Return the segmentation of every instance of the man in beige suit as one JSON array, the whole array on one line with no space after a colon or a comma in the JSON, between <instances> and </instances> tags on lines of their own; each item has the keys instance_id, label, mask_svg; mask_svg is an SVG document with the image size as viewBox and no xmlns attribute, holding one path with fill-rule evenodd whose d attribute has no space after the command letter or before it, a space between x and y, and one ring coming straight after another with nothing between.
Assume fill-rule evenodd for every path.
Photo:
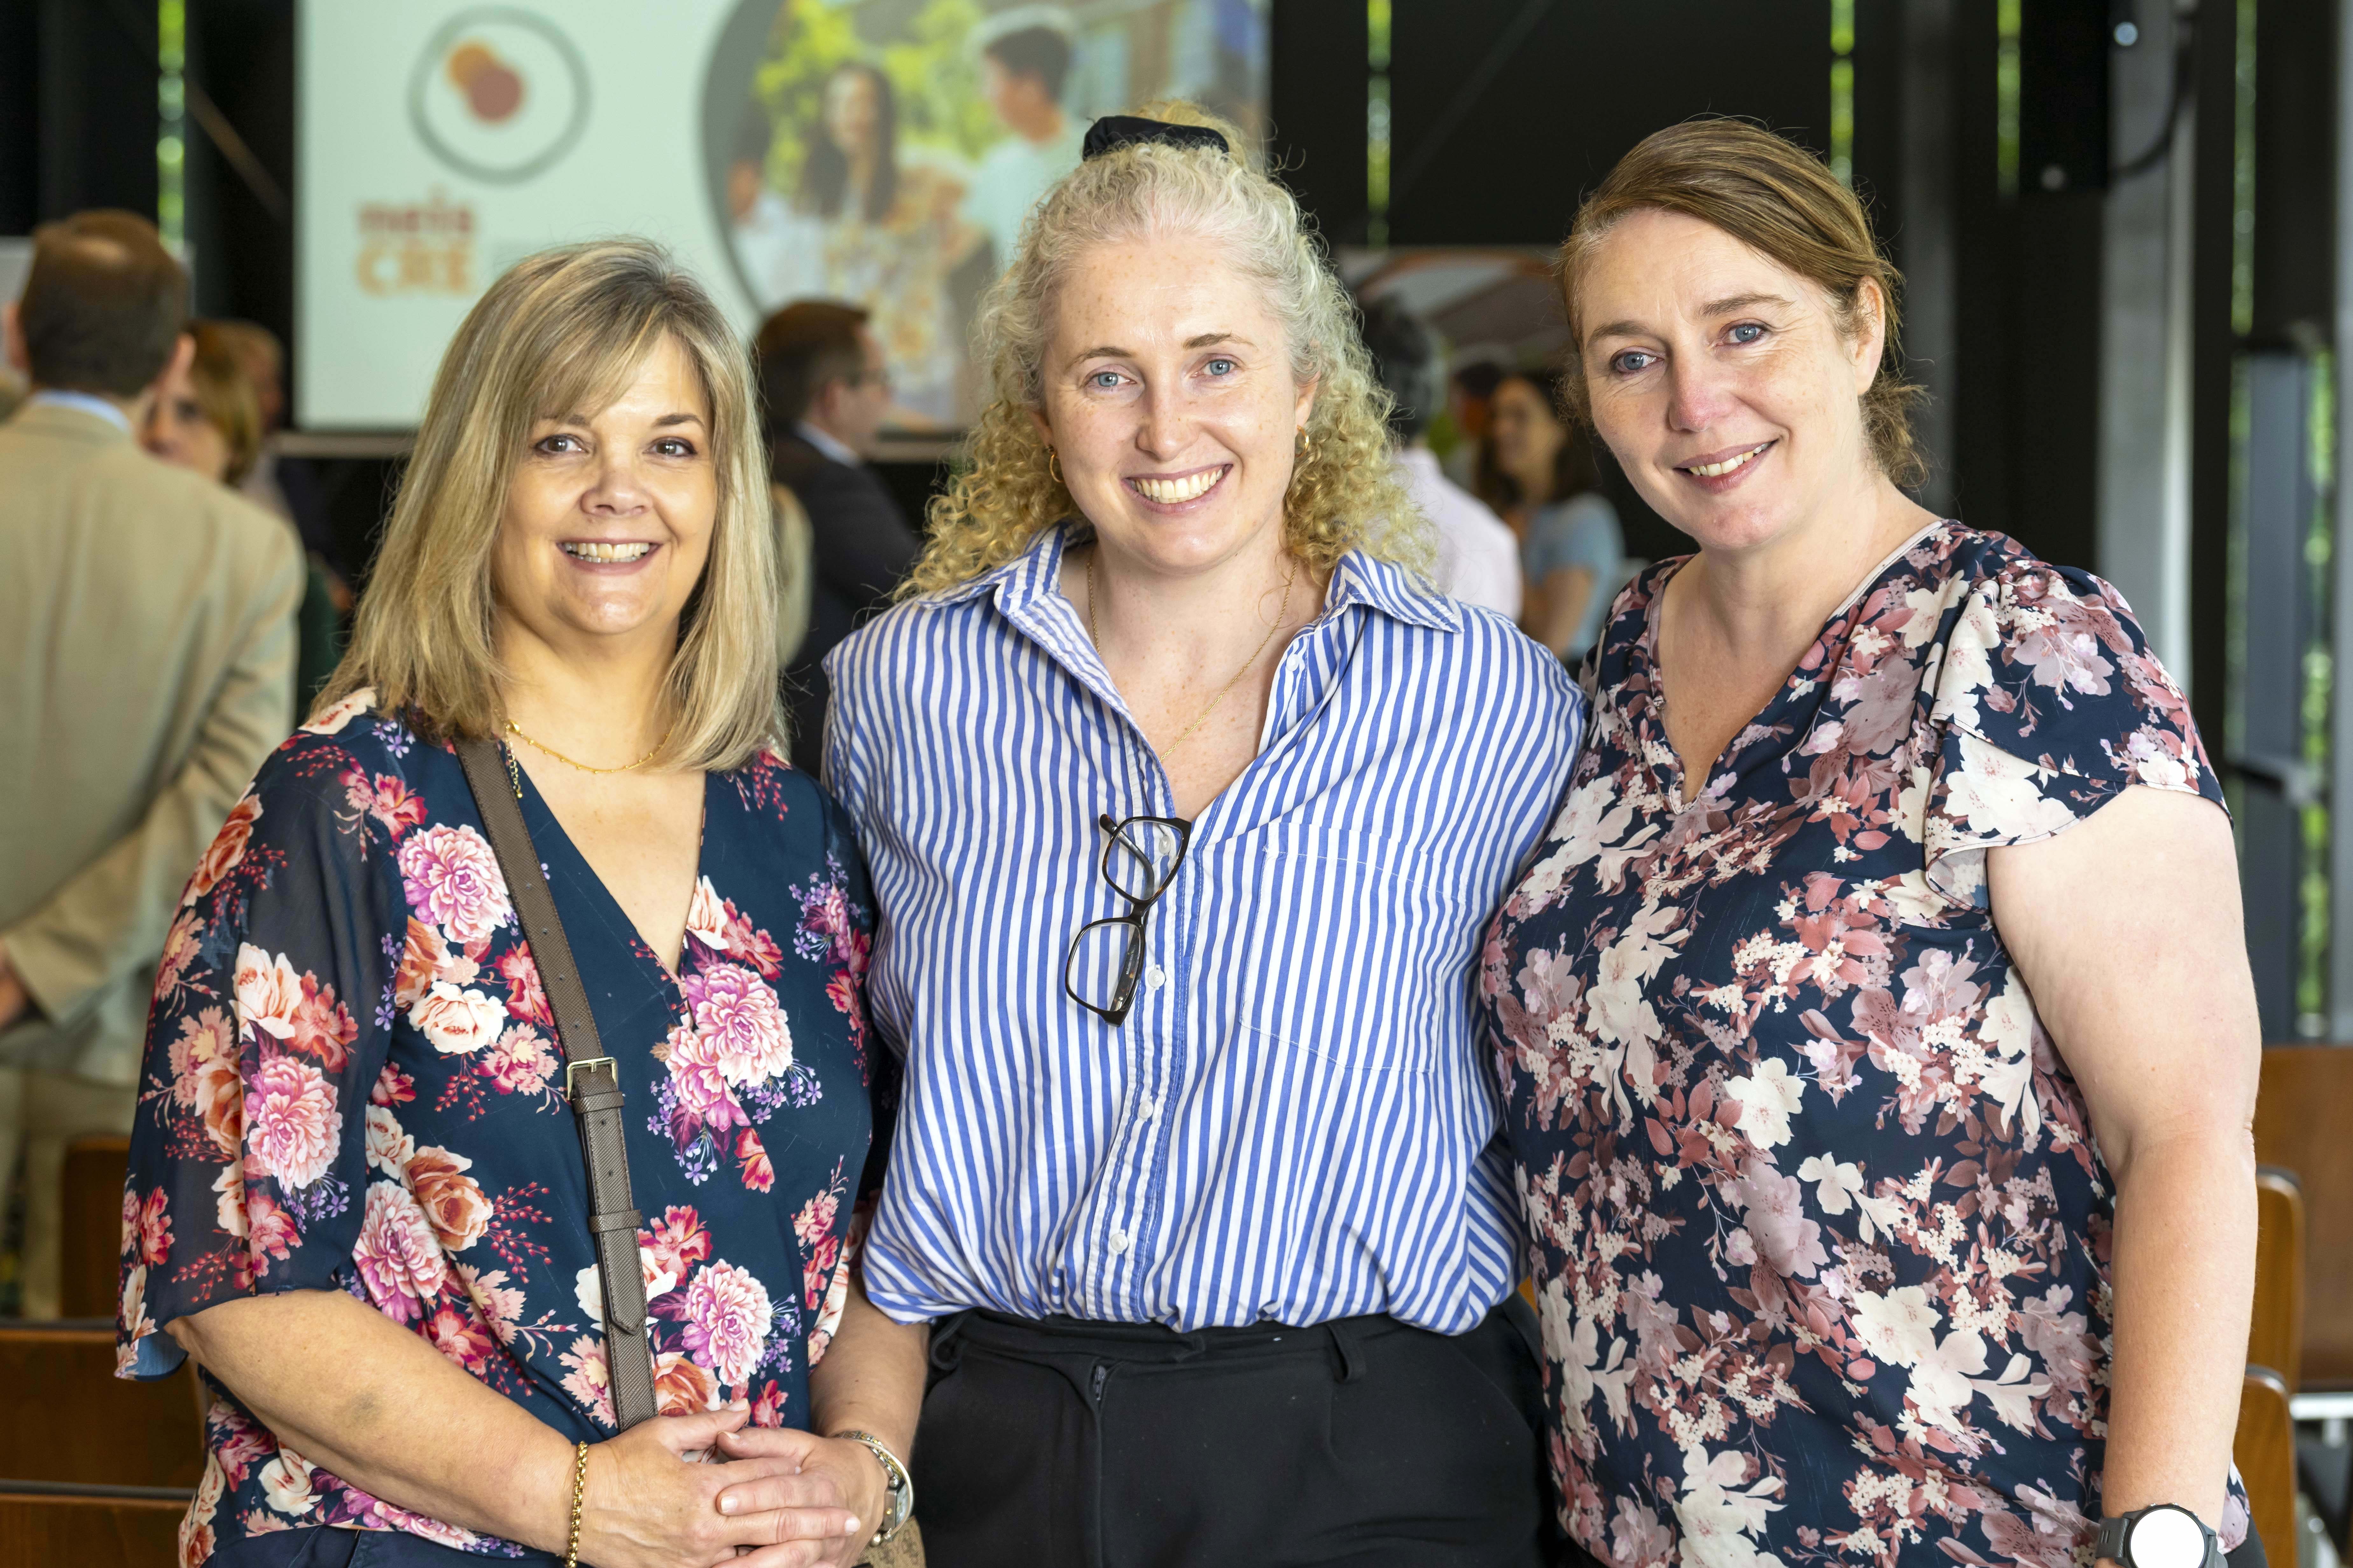
<instances>
[{"instance_id":1,"label":"man in beige suit","mask_svg":"<svg viewBox=\"0 0 2353 1568\"><path fill-rule=\"evenodd\" d=\"M302 585L301 556L286 525L226 489L146 456L132 438L160 382L187 361L185 277L142 218L100 211L42 226L21 301L0 311L7 360L28 378L32 395L0 430L0 1196L23 1151L27 1210L23 1310L50 1317L58 1311L58 1176L70 1138L129 1131L151 989L185 881L256 769L289 729L295 663L294 614Z\"/></svg>"}]
</instances>

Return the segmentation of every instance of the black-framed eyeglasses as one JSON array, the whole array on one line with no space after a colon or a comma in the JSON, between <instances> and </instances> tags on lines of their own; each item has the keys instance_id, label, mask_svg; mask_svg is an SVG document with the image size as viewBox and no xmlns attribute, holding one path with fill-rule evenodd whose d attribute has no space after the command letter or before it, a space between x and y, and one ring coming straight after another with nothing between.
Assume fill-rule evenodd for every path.
<instances>
[{"instance_id":1,"label":"black-framed eyeglasses","mask_svg":"<svg viewBox=\"0 0 2353 1568\"><path fill-rule=\"evenodd\" d=\"M1108 837L1100 868L1103 878L1129 906L1126 913L1089 922L1076 934L1065 956L1063 985L1069 998L1118 1027L1130 1013L1144 968L1145 927L1152 908L1170 885L1187 850L1192 824L1178 818L1138 815L1115 822L1106 812L1097 821Z\"/></svg>"}]
</instances>

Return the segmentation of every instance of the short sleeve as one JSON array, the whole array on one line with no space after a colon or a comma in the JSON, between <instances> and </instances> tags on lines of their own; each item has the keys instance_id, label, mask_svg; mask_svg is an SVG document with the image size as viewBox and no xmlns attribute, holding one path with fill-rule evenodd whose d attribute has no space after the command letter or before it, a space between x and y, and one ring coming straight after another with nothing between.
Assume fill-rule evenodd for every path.
<instances>
[{"instance_id":1,"label":"short sleeve","mask_svg":"<svg viewBox=\"0 0 2353 1568\"><path fill-rule=\"evenodd\" d=\"M352 759L318 737L298 735L268 762L197 867L172 926L151 1009L125 1194L117 1372L134 1378L164 1376L185 1355L161 1326L232 1299L286 1290L339 1289L350 1272L367 1173L367 1110L389 1048L388 987L400 944L386 931L364 811L350 810L339 773Z\"/></svg>"},{"instance_id":2,"label":"short sleeve","mask_svg":"<svg viewBox=\"0 0 2353 1568\"><path fill-rule=\"evenodd\" d=\"M2095 575L2029 560L2015 560L1990 575L1913 595L1915 618L1935 620L1942 649L1925 675L1932 695L1928 716L1935 749L1914 773L1930 887L1951 900L1981 910L1988 907L1984 866L1986 850L2044 840L2076 824L2133 784L2197 795L2222 805L2223 795L2181 690L2153 653L2127 603Z\"/></svg>"}]
</instances>

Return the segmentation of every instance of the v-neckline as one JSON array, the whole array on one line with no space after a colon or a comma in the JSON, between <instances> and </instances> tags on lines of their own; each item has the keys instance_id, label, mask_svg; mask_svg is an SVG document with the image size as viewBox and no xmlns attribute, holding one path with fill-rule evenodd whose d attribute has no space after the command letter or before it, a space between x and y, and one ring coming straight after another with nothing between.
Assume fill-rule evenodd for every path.
<instances>
[{"instance_id":1,"label":"v-neckline","mask_svg":"<svg viewBox=\"0 0 2353 1568\"><path fill-rule=\"evenodd\" d=\"M616 932L624 933L632 957L641 964L649 964L663 992L677 996L684 963L686 937L682 931L678 969L671 968L652 947L566 830L529 773L519 769L529 799L584 875L583 881L601 905L600 913ZM689 889L690 909L708 874L707 862L715 775L707 770L704 773L693 880Z\"/></svg>"},{"instance_id":2,"label":"v-neckline","mask_svg":"<svg viewBox=\"0 0 2353 1568\"><path fill-rule=\"evenodd\" d=\"M1733 734L1702 775L1698 789L1685 797L1688 765L1673 742L1667 723L1667 691L1657 647L1668 586L1697 554L1669 562L1651 592L1643 630L1633 649L1634 658L1651 679L1651 703L1643 721L1663 755L1666 777L1660 777L1660 764L1646 758L1644 763L1677 816L1701 803L1715 780L1735 773L1735 764L1749 740L1796 696L1802 677L1809 694L1827 688L1852 626L1841 626L1883 579L1927 538L1949 524L1940 517L1919 528L1883 558L1825 617L1814 637L1764 705ZM1835 635L1841 647L1831 648Z\"/></svg>"}]
</instances>

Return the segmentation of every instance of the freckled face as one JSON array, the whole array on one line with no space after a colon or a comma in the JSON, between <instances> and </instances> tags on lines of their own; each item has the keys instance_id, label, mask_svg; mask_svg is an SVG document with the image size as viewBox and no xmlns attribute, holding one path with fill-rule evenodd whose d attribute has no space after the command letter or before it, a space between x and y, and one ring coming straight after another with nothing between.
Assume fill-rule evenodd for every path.
<instances>
[{"instance_id":1,"label":"freckled face","mask_svg":"<svg viewBox=\"0 0 2353 1568\"><path fill-rule=\"evenodd\" d=\"M501 608L552 646L575 645L583 638L643 635L675 639L678 618L707 563L718 502L708 399L691 357L673 339L662 339L614 402L596 413L551 415L535 421L512 479L493 554L494 590Z\"/></svg>"},{"instance_id":2,"label":"freckled face","mask_svg":"<svg viewBox=\"0 0 2353 1568\"><path fill-rule=\"evenodd\" d=\"M1047 347L1039 428L1056 450L1067 487L1110 551L1155 572L1181 575L1220 565L1280 527L1299 433L1313 407L1315 386L1293 380L1286 334L1254 281L1231 266L1219 247L1197 238L1102 246L1079 258L1053 303L1053 326Z\"/></svg>"},{"instance_id":3,"label":"freckled face","mask_svg":"<svg viewBox=\"0 0 2353 1568\"><path fill-rule=\"evenodd\" d=\"M1646 502L1706 549L1738 550L1766 543L1809 521L1878 472L1864 430L1860 400L1878 368L1883 335L1874 313L1861 310L1852 339L1841 332L1825 291L1715 226L1683 215L1646 210L1625 218L1599 242L1581 279L1577 310L1584 337L1581 366L1597 430Z\"/></svg>"}]
</instances>

